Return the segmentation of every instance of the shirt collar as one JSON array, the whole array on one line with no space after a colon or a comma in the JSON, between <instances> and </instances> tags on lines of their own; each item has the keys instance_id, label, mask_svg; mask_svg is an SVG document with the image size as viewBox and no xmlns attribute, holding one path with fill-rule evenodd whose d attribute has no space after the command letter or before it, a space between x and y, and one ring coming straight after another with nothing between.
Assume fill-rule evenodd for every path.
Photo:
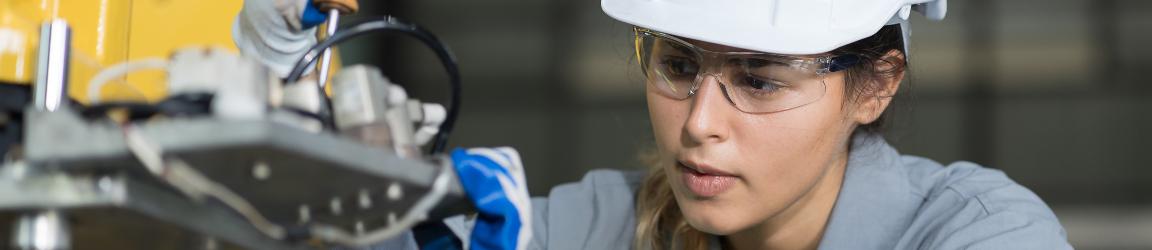
<instances>
[{"instance_id":1,"label":"shirt collar","mask_svg":"<svg viewBox=\"0 0 1152 250\"><path fill-rule=\"evenodd\" d=\"M853 137L852 145L841 188L822 239L819 249L893 249L920 205L922 199L912 194L908 174L904 168L899 153L880 136L857 132Z\"/></svg>"}]
</instances>

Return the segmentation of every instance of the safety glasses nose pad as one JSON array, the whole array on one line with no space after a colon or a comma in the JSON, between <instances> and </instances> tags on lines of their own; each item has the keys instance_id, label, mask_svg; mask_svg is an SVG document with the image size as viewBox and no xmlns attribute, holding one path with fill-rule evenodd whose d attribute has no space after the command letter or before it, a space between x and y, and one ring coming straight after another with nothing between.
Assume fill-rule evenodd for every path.
<instances>
[{"instance_id":1,"label":"safety glasses nose pad","mask_svg":"<svg viewBox=\"0 0 1152 250\"><path fill-rule=\"evenodd\" d=\"M715 80L719 86L721 90L723 95L726 99L730 103L738 109L742 110L734 101L731 96L727 89L727 86L722 75L718 73L713 73L709 71L702 71L702 73L698 74L696 79L690 91L688 96L694 95L700 88L704 80L708 76L712 76ZM683 98L686 99L687 97Z\"/></svg>"},{"instance_id":2,"label":"safety glasses nose pad","mask_svg":"<svg viewBox=\"0 0 1152 250\"><path fill-rule=\"evenodd\" d=\"M722 74L718 73L714 73L707 67L702 67L701 72L697 76L693 83L688 95L685 97L693 95L701 88L703 82L708 76L712 76L721 87L722 91L724 88L724 83ZM728 98L726 93L726 98ZM730 102L732 100L729 98Z\"/></svg>"},{"instance_id":3,"label":"safety glasses nose pad","mask_svg":"<svg viewBox=\"0 0 1152 250\"><path fill-rule=\"evenodd\" d=\"M688 93L689 94L684 97L685 99L688 97L696 94L703 82L707 77L707 76L711 74L705 69L700 69L703 70L699 73L698 73Z\"/></svg>"},{"instance_id":4,"label":"safety glasses nose pad","mask_svg":"<svg viewBox=\"0 0 1152 250\"><path fill-rule=\"evenodd\" d=\"M734 101L731 96L731 94L727 91L727 87L725 83L718 82L719 85L725 98L734 106L739 110L744 110L738 106Z\"/></svg>"}]
</instances>

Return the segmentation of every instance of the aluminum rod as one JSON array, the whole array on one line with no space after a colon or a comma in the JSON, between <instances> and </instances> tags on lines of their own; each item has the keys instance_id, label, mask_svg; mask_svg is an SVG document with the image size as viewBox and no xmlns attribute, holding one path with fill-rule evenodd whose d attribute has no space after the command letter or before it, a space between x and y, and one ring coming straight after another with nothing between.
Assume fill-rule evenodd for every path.
<instances>
[{"instance_id":1,"label":"aluminum rod","mask_svg":"<svg viewBox=\"0 0 1152 250\"><path fill-rule=\"evenodd\" d=\"M38 65L36 82L34 86L34 104L37 109L52 112L57 110L66 103L68 99L67 92L69 56L70 52L70 30L67 23L64 19L55 19L43 24L41 31L39 60Z\"/></svg>"},{"instance_id":2,"label":"aluminum rod","mask_svg":"<svg viewBox=\"0 0 1152 250\"><path fill-rule=\"evenodd\" d=\"M318 82L323 89L327 82L331 59L331 48L326 48L323 53ZM336 31L340 13L338 9L334 8L328 11L328 17L325 39L330 38Z\"/></svg>"}]
</instances>

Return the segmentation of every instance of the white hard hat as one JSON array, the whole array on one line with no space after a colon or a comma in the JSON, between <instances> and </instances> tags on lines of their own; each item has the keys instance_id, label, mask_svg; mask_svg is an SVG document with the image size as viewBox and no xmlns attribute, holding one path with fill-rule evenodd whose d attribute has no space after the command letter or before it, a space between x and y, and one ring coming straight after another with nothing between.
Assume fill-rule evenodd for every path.
<instances>
[{"instance_id":1,"label":"white hard hat","mask_svg":"<svg viewBox=\"0 0 1152 250\"><path fill-rule=\"evenodd\" d=\"M601 4L605 13L622 22L687 38L734 47L771 53L800 55L824 53L875 34L882 27L889 24L900 24L904 37L906 52L910 31L907 19L911 10L915 10L934 20L942 20L946 12L946 0L602 0Z\"/></svg>"}]
</instances>

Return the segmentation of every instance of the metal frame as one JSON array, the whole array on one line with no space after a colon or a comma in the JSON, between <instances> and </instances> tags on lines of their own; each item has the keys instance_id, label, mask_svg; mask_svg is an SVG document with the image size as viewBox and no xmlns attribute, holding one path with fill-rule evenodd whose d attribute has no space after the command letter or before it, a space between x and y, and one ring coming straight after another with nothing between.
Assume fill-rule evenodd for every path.
<instances>
[{"instance_id":1,"label":"metal frame","mask_svg":"<svg viewBox=\"0 0 1152 250\"><path fill-rule=\"evenodd\" d=\"M289 226L323 225L349 232L379 231L403 218L437 219L469 203L447 159L404 159L387 150L366 147L328 133L313 133L270 121L238 121L201 117L197 118L174 118L135 124L138 129L163 149L165 158L181 160L212 180L226 187L245 199L271 222ZM5 222L3 218L44 209L61 209L78 222L73 229L74 247L83 248L129 244L146 249L156 248L154 244L169 245L191 244L188 239L209 239L249 249L307 249L316 247L288 239L281 241L262 234L233 210L212 199L197 201L151 175L130 152L119 123L83 120L77 113L66 110L56 112L26 111L25 163L7 165L0 169L0 226ZM95 231L120 230L148 233L137 224L100 219L107 214L123 217L126 221L167 225L169 234L179 234L181 239L134 245L137 240L156 238L151 236L127 235L116 243L84 242L80 239L93 239ZM100 227L94 231L77 231L76 226ZM344 241L364 243L362 239ZM0 243L10 239L0 236Z\"/></svg>"}]
</instances>

